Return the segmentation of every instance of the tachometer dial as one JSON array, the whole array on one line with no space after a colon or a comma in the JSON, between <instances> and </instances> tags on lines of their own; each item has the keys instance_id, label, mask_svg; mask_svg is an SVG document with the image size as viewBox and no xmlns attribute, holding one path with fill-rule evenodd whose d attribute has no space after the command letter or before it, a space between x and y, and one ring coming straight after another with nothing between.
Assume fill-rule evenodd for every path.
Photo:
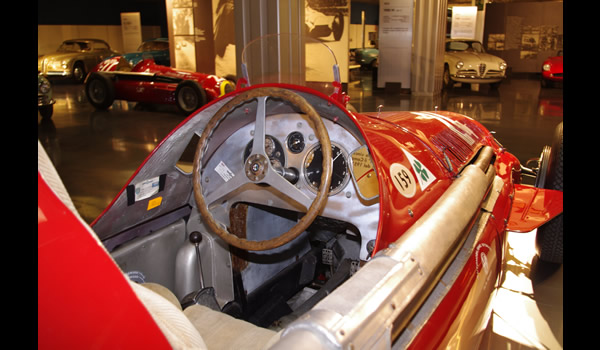
<instances>
[{"instance_id":1,"label":"tachometer dial","mask_svg":"<svg viewBox=\"0 0 600 350\"><path fill-rule=\"evenodd\" d=\"M285 153L282 145L273 137L269 135L265 135L265 153L269 158L273 166L280 167L285 165ZM244 162L250 155L252 150L253 142L254 141L250 141L248 145L246 146L244 154Z\"/></svg>"},{"instance_id":2,"label":"tachometer dial","mask_svg":"<svg viewBox=\"0 0 600 350\"><path fill-rule=\"evenodd\" d=\"M333 163L331 184L329 190L329 195L333 195L336 194L344 188L349 179L346 153L339 147L332 144L332 153ZM304 162L304 175L307 182L313 190L317 191L321 183L323 157L320 143L308 152Z\"/></svg>"}]
</instances>

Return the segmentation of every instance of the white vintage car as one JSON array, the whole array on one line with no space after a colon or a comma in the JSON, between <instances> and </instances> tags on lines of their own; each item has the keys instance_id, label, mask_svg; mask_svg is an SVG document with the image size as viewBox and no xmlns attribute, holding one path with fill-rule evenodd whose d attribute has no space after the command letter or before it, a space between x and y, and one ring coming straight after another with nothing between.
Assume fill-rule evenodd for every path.
<instances>
[{"instance_id":1,"label":"white vintage car","mask_svg":"<svg viewBox=\"0 0 600 350\"><path fill-rule=\"evenodd\" d=\"M507 66L506 62L502 59L485 52L483 46L479 41L472 39L448 39L445 46L443 82L444 88L451 88L454 83L468 83L473 84L490 83L492 88L497 88L501 82L505 79Z\"/></svg>"}]
</instances>

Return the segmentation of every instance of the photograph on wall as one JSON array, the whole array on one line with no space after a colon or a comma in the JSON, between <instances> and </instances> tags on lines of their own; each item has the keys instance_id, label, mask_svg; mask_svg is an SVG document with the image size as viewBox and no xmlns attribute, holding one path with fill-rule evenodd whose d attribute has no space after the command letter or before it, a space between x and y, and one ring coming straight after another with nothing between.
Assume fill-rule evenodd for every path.
<instances>
[{"instance_id":1,"label":"photograph on wall","mask_svg":"<svg viewBox=\"0 0 600 350\"><path fill-rule=\"evenodd\" d=\"M172 10L173 26L173 35L194 35L194 30L193 15L192 8L175 8Z\"/></svg>"},{"instance_id":2,"label":"photograph on wall","mask_svg":"<svg viewBox=\"0 0 600 350\"><path fill-rule=\"evenodd\" d=\"M309 36L322 41L340 41L347 31L346 24L349 20L349 8L348 0L327 1L323 0L306 0L305 19L306 31Z\"/></svg>"},{"instance_id":3,"label":"photograph on wall","mask_svg":"<svg viewBox=\"0 0 600 350\"><path fill-rule=\"evenodd\" d=\"M538 55L538 52L536 51L522 50L520 52L520 59L523 60L533 60L537 59Z\"/></svg>"},{"instance_id":4,"label":"photograph on wall","mask_svg":"<svg viewBox=\"0 0 600 350\"><path fill-rule=\"evenodd\" d=\"M348 82L348 77L349 45L348 41L349 13L349 0L306 0L305 15L305 25L307 36L323 42L334 52L339 67L342 82ZM332 69L331 62L320 62L318 55L310 50L320 50L317 44L306 45L306 51L307 67L315 68L306 72L306 81L324 81L329 80L332 75Z\"/></svg>"},{"instance_id":5,"label":"photograph on wall","mask_svg":"<svg viewBox=\"0 0 600 350\"><path fill-rule=\"evenodd\" d=\"M522 26L524 19L523 17L515 16L506 16L506 22L505 50L519 50L522 40L521 36L522 32Z\"/></svg>"},{"instance_id":6,"label":"photograph on wall","mask_svg":"<svg viewBox=\"0 0 600 350\"><path fill-rule=\"evenodd\" d=\"M215 74L221 76L235 76L237 67L236 62L235 31L234 4L234 0L212 0L213 16L213 28L215 51Z\"/></svg>"},{"instance_id":7,"label":"photograph on wall","mask_svg":"<svg viewBox=\"0 0 600 350\"><path fill-rule=\"evenodd\" d=\"M488 37L487 46L487 50L504 51L505 35L503 34L489 34Z\"/></svg>"},{"instance_id":8,"label":"photograph on wall","mask_svg":"<svg viewBox=\"0 0 600 350\"><path fill-rule=\"evenodd\" d=\"M562 49L562 35L559 35L559 27L556 25L542 25L539 30L540 34L540 40L539 47L540 51L554 51Z\"/></svg>"},{"instance_id":9,"label":"photograph on wall","mask_svg":"<svg viewBox=\"0 0 600 350\"><path fill-rule=\"evenodd\" d=\"M189 70L196 71L196 60L195 49L194 36L174 36L175 48L176 68Z\"/></svg>"},{"instance_id":10,"label":"photograph on wall","mask_svg":"<svg viewBox=\"0 0 600 350\"><path fill-rule=\"evenodd\" d=\"M173 8L192 8L193 6L193 1L191 0L173 0L172 4Z\"/></svg>"},{"instance_id":11,"label":"photograph on wall","mask_svg":"<svg viewBox=\"0 0 600 350\"><path fill-rule=\"evenodd\" d=\"M522 29L521 44L521 50L528 51L536 51L539 49L540 35L539 27L535 26L528 25L524 25Z\"/></svg>"}]
</instances>

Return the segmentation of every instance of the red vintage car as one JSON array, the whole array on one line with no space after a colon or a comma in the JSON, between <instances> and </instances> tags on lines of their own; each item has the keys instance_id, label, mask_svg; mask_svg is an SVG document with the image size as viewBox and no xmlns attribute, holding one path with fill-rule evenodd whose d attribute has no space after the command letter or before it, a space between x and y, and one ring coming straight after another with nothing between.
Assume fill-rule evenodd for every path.
<instances>
[{"instance_id":1,"label":"red vintage car","mask_svg":"<svg viewBox=\"0 0 600 350\"><path fill-rule=\"evenodd\" d=\"M541 83L542 87L547 87L555 83L563 83L563 53L561 49L556 56L549 57L543 62L542 69L542 78Z\"/></svg>"},{"instance_id":2,"label":"red vintage car","mask_svg":"<svg viewBox=\"0 0 600 350\"><path fill-rule=\"evenodd\" d=\"M557 134L556 144L543 150L540 159L528 170L477 121L457 113L424 111L358 113L349 111L335 67L333 83L317 82L307 74L273 74L272 56L260 56L275 41L284 46L275 60L296 49L323 62L330 51L325 45L306 40L283 42L283 36L266 36L251 42L243 51L245 87L205 105L180 124L153 150L113 201L89 227L81 220L41 146L38 169L38 348L271 349L408 348L477 348L490 315L491 301L500 282L507 249L506 230L528 232L538 227L540 258L562 263L562 127ZM537 175L536 187L520 184L522 175ZM279 79L304 77L310 84L286 84ZM332 88L327 93L306 86Z\"/></svg>"},{"instance_id":3,"label":"red vintage car","mask_svg":"<svg viewBox=\"0 0 600 350\"><path fill-rule=\"evenodd\" d=\"M235 89L235 85L232 81L213 75L178 69L156 64L152 58L147 58L132 66L130 62L122 56L114 56L99 63L87 76L85 82L85 91L88 99L93 106L98 109L106 109L112 105L115 100L122 100L158 104L175 104L184 114L190 114L207 103Z\"/></svg>"}]
</instances>

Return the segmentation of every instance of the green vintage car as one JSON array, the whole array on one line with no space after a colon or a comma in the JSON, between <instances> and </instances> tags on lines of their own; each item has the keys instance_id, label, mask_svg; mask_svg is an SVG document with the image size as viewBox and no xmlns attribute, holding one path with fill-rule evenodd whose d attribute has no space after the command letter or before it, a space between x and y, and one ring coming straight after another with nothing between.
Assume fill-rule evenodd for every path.
<instances>
[{"instance_id":1,"label":"green vintage car","mask_svg":"<svg viewBox=\"0 0 600 350\"><path fill-rule=\"evenodd\" d=\"M55 101L52 97L52 90L51 83L38 71L38 110L43 118L50 118L53 113L53 106Z\"/></svg>"},{"instance_id":2,"label":"green vintage car","mask_svg":"<svg viewBox=\"0 0 600 350\"><path fill-rule=\"evenodd\" d=\"M116 51L112 50L108 43L100 39L70 39L63 42L56 52L38 56L38 69L45 77L56 77L69 78L79 83L83 82L88 72L100 62L106 58L118 54Z\"/></svg>"}]
</instances>

